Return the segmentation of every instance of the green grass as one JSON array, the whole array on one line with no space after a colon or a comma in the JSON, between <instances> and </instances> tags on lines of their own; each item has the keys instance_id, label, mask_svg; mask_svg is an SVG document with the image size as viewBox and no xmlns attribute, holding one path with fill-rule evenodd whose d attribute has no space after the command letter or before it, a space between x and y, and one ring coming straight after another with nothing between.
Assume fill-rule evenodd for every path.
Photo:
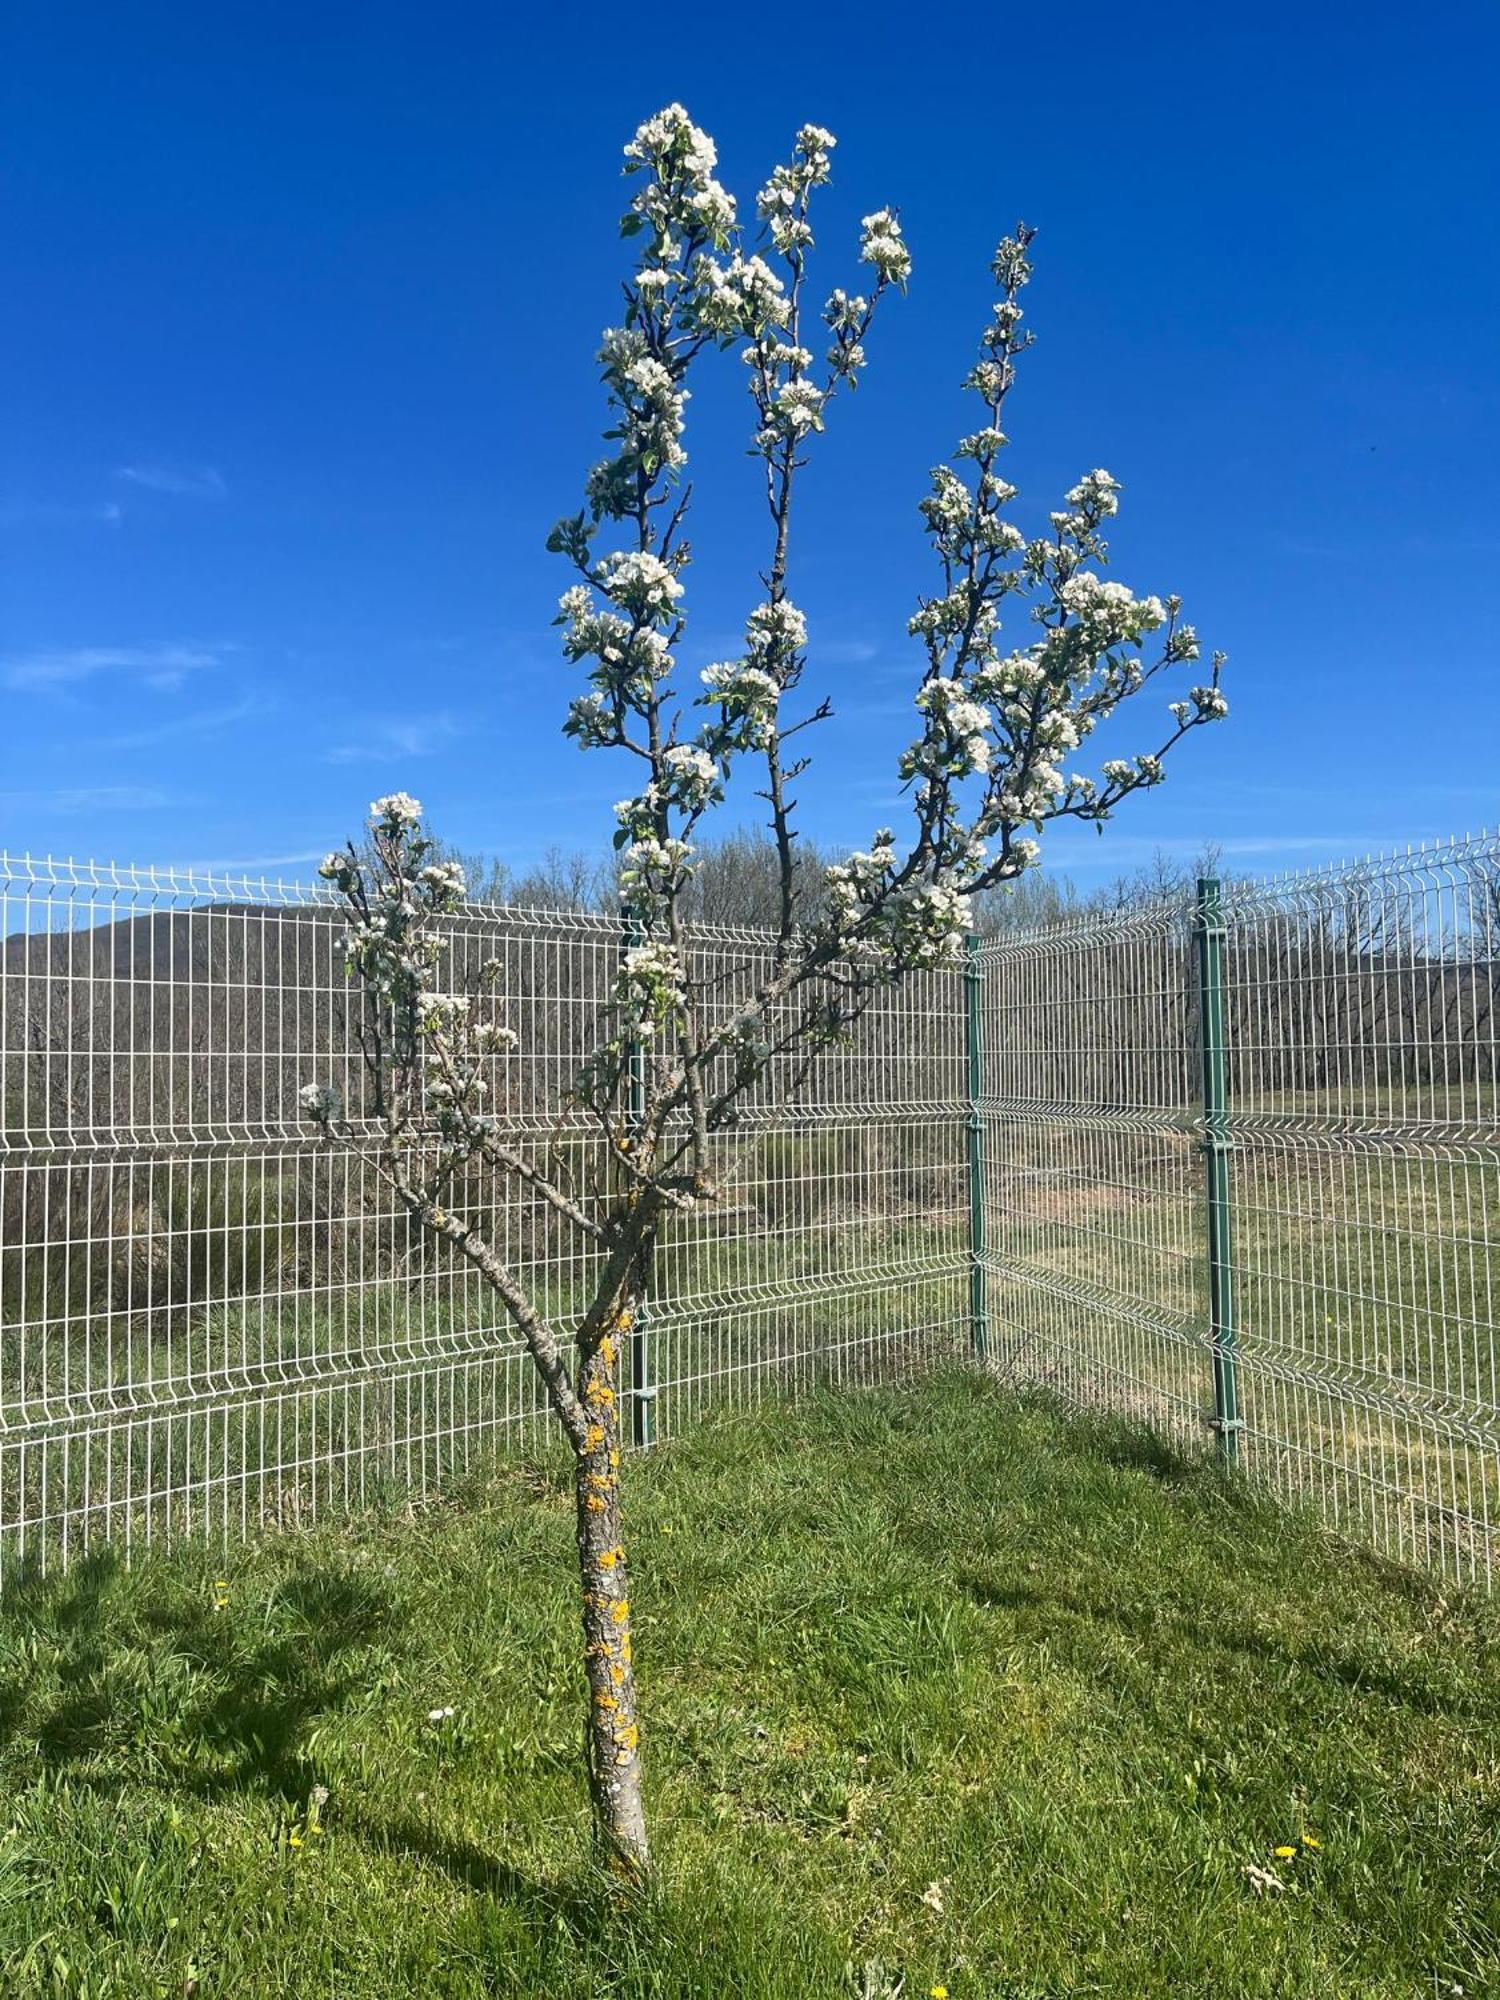
<instances>
[{"instance_id":1,"label":"green grass","mask_svg":"<svg viewBox=\"0 0 1500 2000\"><path fill-rule=\"evenodd\" d=\"M0 1993L85 1996L796 1996L985 1996L1407 1996L1500 1992L1500 1623L1483 1607L1343 1549L1122 1424L1085 1423L961 1373L909 1390L826 1395L705 1426L628 1471L658 1886L625 1904L591 1874L583 1831L570 1505L554 1468L500 1469L443 1507L319 1528L245 1552L148 1557L127 1574L105 1560L8 1591L1 1626ZM313 1786L328 1787L323 1833L305 1831ZM1286 1891L1258 1896L1246 1867L1274 1870Z\"/></svg>"}]
</instances>

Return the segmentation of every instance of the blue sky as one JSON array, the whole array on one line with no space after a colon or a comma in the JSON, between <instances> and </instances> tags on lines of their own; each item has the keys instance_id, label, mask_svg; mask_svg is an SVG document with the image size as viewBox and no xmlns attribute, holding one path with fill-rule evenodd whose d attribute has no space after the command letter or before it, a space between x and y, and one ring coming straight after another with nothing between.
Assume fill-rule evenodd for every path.
<instances>
[{"instance_id":1,"label":"blue sky","mask_svg":"<svg viewBox=\"0 0 1500 2000\"><path fill-rule=\"evenodd\" d=\"M914 507L969 416L957 388L989 306L988 252L1019 215L1040 228L1027 307L1039 338L1009 412L1023 525L1094 464L1125 482L1114 572L1138 590L1179 590L1207 643L1228 649L1232 721L1187 743L1169 783L1095 837L1061 831L1048 857L1084 880L1213 838L1244 868L1278 869L1493 822L1496 800L1500 268L1492 103L1500 20L1493 7L832 8L791 16L451 5L81 6L13 0L0 43L0 110L8 137L0 434L0 847L300 873L386 788L416 791L449 838L524 865L551 844L603 847L622 771L557 733L572 681L549 621L566 578L541 543L600 449L594 349L617 300L620 147L643 115L677 97L719 140L722 178L746 202L807 118L840 138L820 225L821 285L850 282L858 217L896 203L917 261L911 296L885 314L858 399L835 410L800 502L794 590L813 627L813 675L838 708L803 790L810 833L857 843L890 814L916 659L904 621L932 575ZM750 405L730 356L693 405L703 496L687 665L723 655L751 599L765 537L746 457Z\"/></svg>"}]
</instances>

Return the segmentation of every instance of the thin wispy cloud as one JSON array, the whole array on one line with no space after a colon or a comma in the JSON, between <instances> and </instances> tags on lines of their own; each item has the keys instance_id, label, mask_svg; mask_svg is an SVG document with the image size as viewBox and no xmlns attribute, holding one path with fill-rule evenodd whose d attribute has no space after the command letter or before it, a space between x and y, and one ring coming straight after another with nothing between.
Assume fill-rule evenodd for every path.
<instances>
[{"instance_id":1,"label":"thin wispy cloud","mask_svg":"<svg viewBox=\"0 0 1500 2000\"><path fill-rule=\"evenodd\" d=\"M875 659L880 649L874 642L856 639L821 640L814 635L809 646L809 653L812 658L834 665L865 664Z\"/></svg>"},{"instance_id":2,"label":"thin wispy cloud","mask_svg":"<svg viewBox=\"0 0 1500 2000\"><path fill-rule=\"evenodd\" d=\"M248 695L229 706L178 716L154 726L119 734L93 739L94 747L113 750L134 750L152 748L168 742L212 736L252 716L268 712L273 704L258 695Z\"/></svg>"},{"instance_id":3,"label":"thin wispy cloud","mask_svg":"<svg viewBox=\"0 0 1500 2000\"><path fill-rule=\"evenodd\" d=\"M101 811L126 811L145 810L189 802L156 787L142 786L83 786L0 793L0 802L8 806L61 814Z\"/></svg>"},{"instance_id":4,"label":"thin wispy cloud","mask_svg":"<svg viewBox=\"0 0 1500 2000\"><path fill-rule=\"evenodd\" d=\"M389 762L395 759L426 757L452 740L457 733L457 724L451 715L441 714L434 717L405 720L390 720L374 724L361 740L333 746L325 752L325 762L342 765L368 762Z\"/></svg>"},{"instance_id":5,"label":"thin wispy cloud","mask_svg":"<svg viewBox=\"0 0 1500 2000\"><path fill-rule=\"evenodd\" d=\"M123 508L115 501L77 504L48 502L15 501L0 504L0 526L95 524L117 525L123 518Z\"/></svg>"},{"instance_id":6,"label":"thin wispy cloud","mask_svg":"<svg viewBox=\"0 0 1500 2000\"><path fill-rule=\"evenodd\" d=\"M1043 839L1043 864L1071 870L1098 868L1113 869L1158 858L1192 859L1210 849L1219 856L1243 859L1360 854L1380 851L1385 843L1369 833L1228 836L1224 838L1165 835L1157 838L1119 834L1111 830L1105 837L1087 840Z\"/></svg>"},{"instance_id":7,"label":"thin wispy cloud","mask_svg":"<svg viewBox=\"0 0 1500 2000\"><path fill-rule=\"evenodd\" d=\"M115 477L119 480L154 493L178 497L220 499L227 496L228 488L222 474L212 466L188 467L157 463L129 464L116 468Z\"/></svg>"},{"instance_id":8,"label":"thin wispy cloud","mask_svg":"<svg viewBox=\"0 0 1500 2000\"><path fill-rule=\"evenodd\" d=\"M160 692L178 689L190 674L220 664L225 648L183 643L139 647L78 647L37 652L0 663L0 684L14 691L45 691L69 687L103 675L125 674Z\"/></svg>"},{"instance_id":9,"label":"thin wispy cloud","mask_svg":"<svg viewBox=\"0 0 1500 2000\"><path fill-rule=\"evenodd\" d=\"M270 870L305 866L322 860L326 847L297 853L285 853L266 856L195 859L174 861L163 865L169 870L190 873L253 874Z\"/></svg>"}]
</instances>

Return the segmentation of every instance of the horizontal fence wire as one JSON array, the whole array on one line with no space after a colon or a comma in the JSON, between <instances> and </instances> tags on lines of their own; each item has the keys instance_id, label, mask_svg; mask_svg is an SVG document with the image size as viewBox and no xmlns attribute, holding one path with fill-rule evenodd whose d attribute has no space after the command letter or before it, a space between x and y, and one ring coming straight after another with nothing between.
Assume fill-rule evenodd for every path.
<instances>
[{"instance_id":1,"label":"horizontal fence wire","mask_svg":"<svg viewBox=\"0 0 1500 2000\"><path fill-rule=\"evenodd\" d=\"M1469 1582L1492 1583L1500 1518L1500 1433L1494 1316L1500 1300L1500 949L1500 840L1482 835L1437 848L1222 889L1228 1153L1240 1463L1249 1476L1316 1505L1333 1525L1397 1557ZM1107 917L1086 917L988 942L984 949L987 1264L993 1349L1014 1375L1144 1419L1189 1442L1214 1415L1206 1290L1205 1170L1192 903L1188 897Z\"/></svg>"},{"instance_id":2,"label":"horizontal fence wire","mask_svg":"<svg viewBox=\"0 0 1500 2000\"><path fill-rule=\"evenodd\" d=\"M0 1556L44 1565L93 1542L229 1537L435 1488L500 1445L547 1449L552 1430L529 1356L475 1270L417 1228L354 1149L319 1143L297 1100L304 1083L333 1082L358 1104L359 1061L339 906L322 887L151 869L0 859ZM740 1125L716 1141L722 1198L670 1219L659 1255L649 1319L657 1433L776 1388L895 1377L967 1350L969 1261L961 975L932 972L885 993L797 1091L780 1060L749 1096ZM497 1064L490 1099L515 1147L584 1191L597 1183L601 1140L567 1090L596 1041L622 947L620 927L606 915L471 906L444 931L444 974L454 980L497 958L496 1009L520 1040ZM517 1181L488 1178L463 1199L547 1316L565 1330L586 1299L594 1265L586 1245ZM772 940L755 930L702 926L693 933L690 970L710 1022L732 1014L768 968Z\"/></svg>"}]
</instances>

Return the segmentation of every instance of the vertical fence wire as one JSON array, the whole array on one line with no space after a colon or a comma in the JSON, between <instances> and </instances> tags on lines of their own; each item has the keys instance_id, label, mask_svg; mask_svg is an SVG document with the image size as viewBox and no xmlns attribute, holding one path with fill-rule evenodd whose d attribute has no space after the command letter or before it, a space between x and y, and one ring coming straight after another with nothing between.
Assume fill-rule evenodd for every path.
<instances>
[{"instance_id":1,"label":"vertical fence wire","mask_svg":"<svg viewBox=\"0 0 1500 2000\"><path fill-rule=\"evenodd\" d=\"M652 1308L648 1298L642 1297L636 1300L629 1335L629 1436L634 1449L649 1449L654 1438L653 1409L655 1390L652 1379L650 1318ZM627 1052L627 1136L632 1146L637 1145L644 1127L647 1083L646 1052L638 1035L632 1035ZM622 941L626 955L639 941L636 923L627 908L622 919Z\"/></svg>"},{"instance_id":2,"label":"vertical fence wire","mask_svg":"<svg viewBox=\"0 0 1500 2000\"><path fill-rule=\"evenodd\" d=\"M985 1127L982 1109L983 1071L982 1014L983 977L978 936L971 934L965 941L964 991L966 1024L967 1156L969 1191L970 1279L970 1311L974 1358L983 1367L989 1360L988 1287L986 1270L984 1137Z\"/></svg>"},{"instance_id":3,"label":"vertical fence wire","mask_svg":"<svg viewBox=\"0 0 1500 2000\"><path fill-rule=\"evenodd\" d=\"M1238 1412L1238 1385L1235 1343L1230 1111L1227 1084L1224 987L1226 934L1220 881L1207 877L1198 880L1195 914L1198 972L1197 1010L1203 1120L1208 1308L1207 1330L1213 1387L1212 1424L1224 1464L1237 1465L1242 1421Z\"/></svg>"}]
</instances>

